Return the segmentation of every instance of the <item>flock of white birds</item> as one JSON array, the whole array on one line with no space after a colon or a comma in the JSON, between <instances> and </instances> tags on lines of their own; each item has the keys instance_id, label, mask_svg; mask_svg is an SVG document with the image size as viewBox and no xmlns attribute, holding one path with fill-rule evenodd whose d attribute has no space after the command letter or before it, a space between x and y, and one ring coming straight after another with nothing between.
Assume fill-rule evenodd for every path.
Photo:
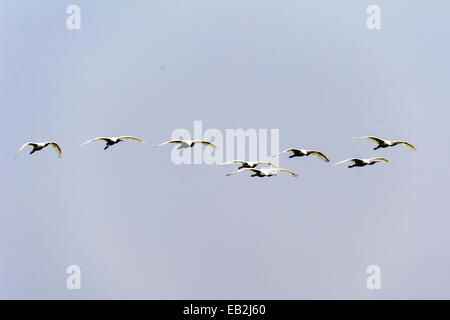
<instances>
[{"instance_id":1,"label":"flock of white birds","mask_svg":"<svg viewBox=\"0 0 450 320\"><path fill-rule=\"evenodd\" d=\"M251 172L251 177L267 177L276 176L281 172L287 173L295 177L298 175L293 172L266 161L255 161L233 160L228 162L219 163L219 165L236 164L240 165L237 170L227 174L227 176L243 172ZM271 157L277 157L285 153L290 153L289 158L300 157L314 155L326 162L330 160L321 152L313 150L298 149L294 148L289 148ZM217 146L208 141L200 140L170 140L154 146L157 147L168 144L179 144L177 150L194 147L194 145L198 144L217 149ZM374 149L392 147L398 145L403 145L415 150L417 149L411 144L405 141L392 141L371 136L352 138L355 139L368 139L378 144ZM123 136L119 137L100 137L89 140L80 145L84 145L96 141L105 141L106 143L104 150L120 142L127 140L133 140L142 143L146 143L142 140L132 136ZM48 146L52 146L56 151L58 156L62 158L62 151L59 145L53 141L47 142L28 142L21 146L16 155L26 147L31 145L32 149L30 155L37 151L41 150ZM347 168L362 167L380 162L389 163L387 159L379 157L366 159L352 158L335 163L335 165L348 162L354 163Z\"/></svg>"}]
</instances>

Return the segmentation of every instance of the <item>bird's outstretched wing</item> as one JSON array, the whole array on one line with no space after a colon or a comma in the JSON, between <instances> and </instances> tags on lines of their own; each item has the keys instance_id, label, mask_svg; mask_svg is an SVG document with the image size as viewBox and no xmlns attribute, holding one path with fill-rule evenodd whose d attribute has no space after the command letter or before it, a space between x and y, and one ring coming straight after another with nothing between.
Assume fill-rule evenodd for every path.
<instances>
[{"instance_id":1,"label":"bird's outstretched wing","mask_svg":"<svg viewBox=\"0 0 450 320\"><path fill-rule=\"evenodd\" d=\"M285 150L284 150L279 153L276 154L271 157L276 157L284 153L290 152L294 152L298 149L290 148Z\"/></svg>"},{"instance_id":2,"label":"bird's outstretched wing","mask_svg":"<svg viewBox=\"0 0 450 320\"><path fill-rule=\"evenodd\" d=\"M387 159L383 158L369 158L371 159L367 159L372 162L372 161L375 162L382 162L389 163L389 161Z\"/></svg>"},{"instance_id":3,"label":"bird's outstretched wing","mask_svg":"<svg viewBox=\"0 0 450 320\"><path fill-rule=\"evenodd\" d=\"M133 140L137 141L141 143L145 143L144 141L138 138L131 136L121 136L123 137L119 137L119 139L126 140Z\"/></svg>"},{"instance_id":4,"label":"bird's outstretched wing","mask_svg":"<svg viewBox=\"0 0 450 320\"><path fill-rule=\"evenodd\" d=\"M336 163L334 164L336 165L348 162L354 162L354 163L360 159L352 158L351 159L347 159Z\"/></svg>"},{"instance_id":5,"label":"bird's outstretched wing","mask_svg":"<svg viewBox=\"0 0 450 320\"><path fill-rule=\"evenodd\" d=\"M417 150L416 147L415 147L411 144L407 142L403 141L396 141L395 144L401 144L406 146L414 150Z\"/></svg>"},{"instance_id":6,"label":"bird's outstretched wing","mask_svg":"<svg viewBox=\"0 0 450 320\"><path fill-rule=\"evenodd\" d=\"M253 171L253 169L246 168L242 168L244 169L241 169L231 172L225 175L228 176L238 173L245 171Z\"/></svg>"},{"instance_id":7,"label":"bird's outstretched wing","mask_svg":"<svg viewBox=\"0 0 450 320\"><path fill-rule=\"evenodd\" d=\"M367 136L363 137L355 137L352 139L358 140L362 139L366 139L371 140L377 143L378 144L383 144L385 141L382 139L376 137L370 136Z\"/></svg>"},{"instance_id":8,"label":"bird's outstretched wing","mask_svg":"<svg viewBox=\"0 0 450 320\"><path fill-rule=\"evenodd\" d=\"M309 150L308 152L307 150L307 155L311 155L311 154L315 155L326 162L329 162L329 159L322 153L318 151Z\"/></svg>"},{"instance_id":9,"label":"bird's outstretched wing","mask_svg":"<svg viewBox=\"0 0 450 320\"><path fill-rule=\"evenodd\" d=\"M177 144L182 143L182 140L170 140L153 146L157 147L167 144L171 143L173 144Z\"/></svg>"},{"instance_id":10,"label":"bird's outstretched wing","mask_svg":"<svg viewBox=\"0 0 450 320\"><path fill-rule=\"evenodd\" d=\"M280 168L278 171L287 173L295 177L299 176L293 172L289 171L290 170Z\"/></svg>"},{"instance_id":11,"label":"bird's outstretched wing","mask_svg":"<svg viewBox=\"0 0 450 320\"><path fill-rule=\"evenodd\" d=\"M31 142L28 142L26 143L20 147L20 148L16 153L15 157L17 157L18 154L27 146L34 146L32 147L36 146L36 144Z\"/></svg>"},{"instance_id":12,"label":"bird's outstretched wing","mask_svg":"<svg viewBox=\"0 0 450 320\"><path fill-rule=\"evenodd\" d=\"M216 165L221 165L236 164L242 164L246 163L246 161L240 160L230 160L232 161L221 162L223 163L219 163Z\"/></svg>"},{"instance_id":13,"label":"bird's outstretched wing","mask_svg":"<svg viewBox=\"0 0 450 320\"><path fill-rule=\"evenodd\" d=\"M200 143L204 145L212 147L213 149L217 149L217 146L211 143L211 142L200 140L196 140L191 142L195 143L193 144L198 143Z\"/></svg>"},{"instance_id":14,"label":"bird's outstretched wing","mask_svg":"<svg viewBox=\"0 0 450 320\"><path fill-rule=\"evenodd\" d=\"M99 140L107 141L111 139L107 137L96 137L98 138L94 138L85 142L79 145L84 145L94 141L101 141Z\"/></svg>"},{"instance_id":15,"label":"bird's outstretched wing","mask_svg":"<svg viewBox=\"0 0 450 320\"><path fill-rule=\"evenodd\" d=\"M59 157L61 158L62 156L62 151L58 144L55 142L49 142L48 144L52 146L56 151Z\"/></svg>"},{"instance_id":16,"label":"bird's outstretched wing","mask_svg":"<svg viewBox=\"0 0 450 320\"><path fill-rule=\"evenodd\" d=\"M264 165L269 166L274 168L278 168L280 167L276 165L269 162L261 161L256 161L258 162L254 162L259 165Z\"/></svg>"}]
</instances>

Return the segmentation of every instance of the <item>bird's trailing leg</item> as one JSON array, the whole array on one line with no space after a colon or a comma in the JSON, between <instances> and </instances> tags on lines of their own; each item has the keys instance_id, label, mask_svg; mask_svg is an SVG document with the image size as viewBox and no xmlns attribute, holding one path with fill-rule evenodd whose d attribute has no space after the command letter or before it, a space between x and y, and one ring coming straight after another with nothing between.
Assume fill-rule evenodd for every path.
<instances>
[{"instance_id":1,"label":"bird's trailing leg","mask_svg":"<svg viewBox=\"0 0 450 320\"><path fill-rule=\"evenodd\" d=\"M354 164L347 167L350 168L356 167L356 165Z\"/></svg>"},{"instance_id":2,"label":"bird's trailing leg","mask_svg":"<svg viewBox=\"0 0 450 320\"><path fill-rule=\"evenodd\" d=\"M35 151L36 153L36 149L33 148L31 152L29 153L30 155L34 153Z\"/></svg>"},{"instance_id":3,"label":"bird's trailing leg","mask_svg":"<svg viewBox=\"0 0 450 320\"><path fill-rule=\"evenodd\" d=\"M110 144L106 144L105 148L103 149L106 150L111 146Z\"/></svg>"}]
</instances>

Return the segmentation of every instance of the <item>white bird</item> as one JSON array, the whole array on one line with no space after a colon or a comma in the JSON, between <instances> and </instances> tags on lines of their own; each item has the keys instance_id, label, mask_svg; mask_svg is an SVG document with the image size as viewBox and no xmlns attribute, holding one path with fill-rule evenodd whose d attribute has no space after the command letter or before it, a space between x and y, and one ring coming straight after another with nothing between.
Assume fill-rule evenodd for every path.
<instances>
[{"instance_id":1,"label":"white bird","mask_svg":"<svg viewBox=\"0 0 450 320\"><path fill-rule=\"evenodd\" d=\"M289 156L289 158L300 157L304 156L315 155L326 162L329 162L329 159L322 153L318 151L301 149L289 148L291 149L287 149L273 156L274 157L287 152L293 153Z\"/></svg>"},{"instance_id":2,"label":"white bird","mask_svg":"<svg viewBox=\"0 0 450 320\"><path fill-rule=\"evenodd\" d=\"M180 144L177 149L178 150L186 148L192 147L196 144L201 144L212 147L213 149L217 149L217 146L211 143L211 142L200 140L170 140L154 146L157 147L167 144L171 143L172 144Z\"/></svg>"},{"instance_id":3,"label":"white bird","mask_svg":"<svg viewBox=\"0 0 450 320\"><path fill-rule=\"evenodd\" d=\"M295 177L298 175L288 170L281 168L264 168L260 169L252 168L243 168L236 171L227 174L226 176L230 176L230 175L246 171L254 172L251 176L252 177L256 177L254 176L261 177L266 177L277 176L279 172L284 172L289 174Z\"/></svg>"},{"instance_id":4,"label":"white bird","mask_svg":"<svg viewBox=\"0 0 450 320\"><path fill-rule=\"evenodd\" d=\"M368 136L364 137L355 137L352 139L358 139L356 140L362 139L366 139L371 140L377 143L378 145L373 149L376 150L380 148L384 148L399 145L399 144L404 145L414 150L416 150L416 148L411 144L407 142L403 141L391 141L371 136Z\"/></svg>"},{"instance_id":5,"label":"white bird","mask_svg":"<svg viewBox=\"0 0 450 320\"><path fill-rule=\"evenodd\" d=\"M89 140L81 144L82 145L84 145L94 141L98 141L102 140L106 142L106 146L105 146L104 150L108 149L109 147L120 142L122 142L125 140L133 140L137 141L141 143L146 143L140 139L137 138L132 136L122 136L120 137L100 137Z\"/></svg>"},{"instance_id":6,"label":"white bird","mask_svg":"<svg viewBox=\"0 0 450 320\"><path fill-rule=\"evenodd\" d=\"M278 166L269 162L261 161L252 161L234 160L233 160L217 164L219 165L236 164L240 164L242 165L238 167L238 169L247 168L254 168L259 165L264 165L276 168L278 168Z\"/></svg>"},{"instance_id":7,"label":"white bird","mask_svg":"<svg viewBox=\"0 0 450 320\"><path fill-rule=\"evenodd\" d=\"M52 142L42 142L38 143L30 142L25 143L17 152L16 155L17 158L18 153L22 151L26 146L32 146L33 148L29 154L31 155L32 154L37 151L39 151L46 147L50 145L51 146L55 149L59 157L62 157L62 151L58 144L56 142L50 141Z\"/></svg>"},{"instance_id":8,"label":"white bird","mask_svg":"<svg viewBox=\"0 0 450 320\"><path fill-rule=\"evenodd\" d=\"M362 167L368 165L372 165L378 162L383 162L387 163L389 162L387 159L381 158L360 159L357 158L353 158L345 160L336 163L335 165L336 165L347 162L353 162L354 164L347 167L349 168L358 167Z\"/></svg>"}]
</instances>

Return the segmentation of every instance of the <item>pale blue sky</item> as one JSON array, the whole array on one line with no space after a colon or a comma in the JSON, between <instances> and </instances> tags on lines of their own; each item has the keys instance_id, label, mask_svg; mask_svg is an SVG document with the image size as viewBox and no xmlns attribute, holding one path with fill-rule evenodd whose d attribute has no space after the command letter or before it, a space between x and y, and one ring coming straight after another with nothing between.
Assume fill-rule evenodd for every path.
<instances>
[{"instance_id":1,"label":"pale blue sky","mask_svg":"<svg viewBox=\"0 0 450 320\"><path fill-rule=\"evenodd\" d=\"M3 1L0 5L0 59L1 133L4 138L1 155L0 248L0 298L50 298L243 299L450 298L450 206L447 198L450 185L449 153L449 106L450 4L446 1L282 1L276 0L194 1ZM168 139L175 128L193 129L193 120L202 120L205 128L231 129L248 128L280 129L280 148L299 147L319 149L329 156L331 163L351 157L385 156L392 162L363 168L334 167L315 158L281 159L281 165L298 173L299 177L250 178L246 175L224 176L233 166L172 165L169 147L154 149L151 145ZM150 143L145 145L129 142L103 151L103 144L76 145L95 136L137 135ZM64 156L59 160L52 149L30 155L24 152L14 159L17 148L27 141L55 140L62 145ZM350 139L362 135L375 135L391 139L406 139L418 147L417 153L401 146L373 151L373 143ZM82 290L72 292L65 287L67 265L78 264L82 271ZM367 290L365 269L373 263L382 267L382 291ZM82 13L81 31L66 30L66 7L78 3ZM381 7L381 31L366 29L366 8L373 3Z\"/></svg>"}]
</instances>

